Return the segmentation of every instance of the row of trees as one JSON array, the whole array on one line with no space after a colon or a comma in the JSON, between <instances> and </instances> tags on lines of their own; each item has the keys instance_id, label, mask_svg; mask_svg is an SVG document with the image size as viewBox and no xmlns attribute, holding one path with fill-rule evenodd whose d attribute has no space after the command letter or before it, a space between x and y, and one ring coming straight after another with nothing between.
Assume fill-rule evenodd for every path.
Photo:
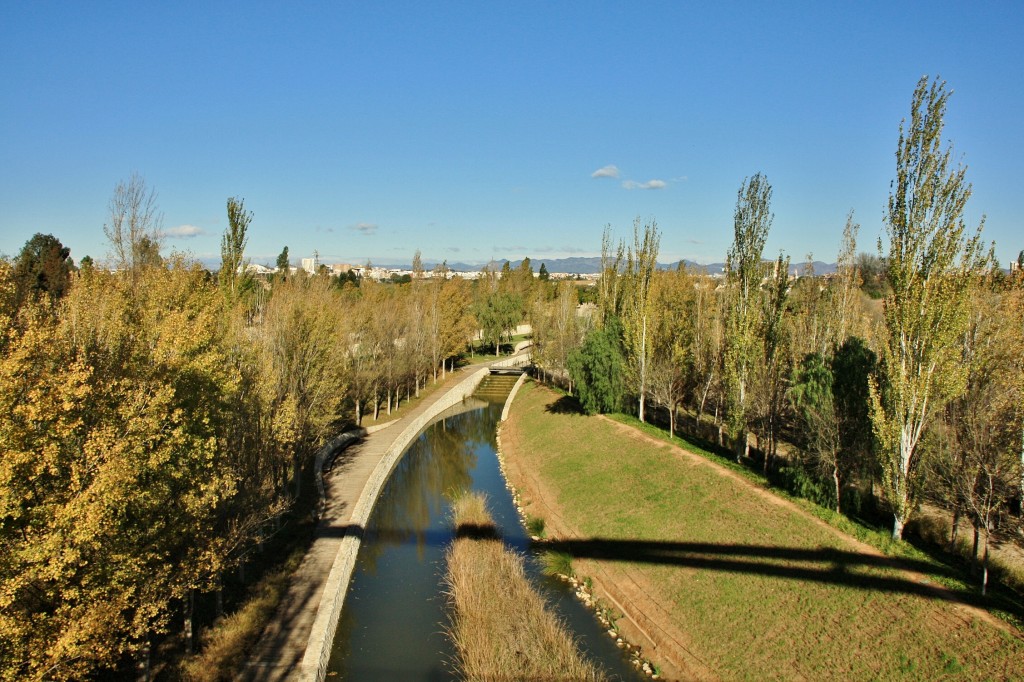
<instances>
[{"instance_id":1,"label":"row of trees","mask_svg":"<svg viewBox=\"0 0 1024 682\"><path fill-rule=\"evenodd\" d=\"M252 215L241 200L229 198L220 272L215 276L180 255L161 256L159 215L152 192L137 175L116 188L107 227L113 270L84 263L76 270L65 247L51 235L35 235L15 261L0 260L0 594L0 679L83 679L101 670L148 662L160 634L181 627L191 648L194 595L218 592L228 572L245 565L247 556L281 528L282 518L311 488L307 481L316 447L368 409L388 409L438 376L475 334L470 283L446 276L399 286L371 283L340 288L328 277L275 277L271 284L246 275L244 251Z\"/></svg>"},{"instance_id":2,"label":"row of trees","mask_svg":"<svg viewBox=\"0 0 1024 682\"><path fill-rule=\"evenodd\" d=\"M923 494L944 501L957 515L967 515L979 530L991 529L994 517L1024 491L1024 306L1021 277L1001 275L981 241L981 227L968 233L963 214L972 189L941 138L948 95L944 85L921 79L914 93L910 120L900 125L896 171L886 219L888 250L877 257L856 254L859 225L848 215L834 275L817 278L810 269L794 280L788 256L765 262L763 250L772 222L770 184L761 173L744 180L738 191L734 219L734 238L722 279L683 269L656 271L659 235L656 223L634 224L632 244L614 244L606 230L596 313L567 323L561 296L533 311L538 360L545 375L572 382L587 411L613 411L630 405L644 421L653 402L666 414L673 433L679 407L688 407L696 431L705 436L704 415L710 411L719 444L731 443L738 462L749 456L752 441L758 445L766 474L772 468L783 436L798 447L786 460L801 462L804 470L790 473L827 486L824 494L838 510L853 483L873 493L877 481L893 519L892 536L898 539Z\"/></svg>"}]
</instances>

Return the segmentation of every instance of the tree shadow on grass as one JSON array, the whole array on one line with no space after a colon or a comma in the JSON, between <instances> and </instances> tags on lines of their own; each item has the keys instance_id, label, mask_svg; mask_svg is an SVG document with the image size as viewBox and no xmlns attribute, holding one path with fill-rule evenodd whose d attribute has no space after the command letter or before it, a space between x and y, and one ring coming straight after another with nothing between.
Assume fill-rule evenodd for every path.
<instances>
[{"instance_id":1,"label":"tree shadow on grass","mask_svg":"<svg viewBox=\"0 0 1024 682\"><path fill-rule=\"evenodd\" d=\"M902 571L915 571L928 576L957 577L953 570L927 562L908 559L895 559L874 554L831 548L803 548L733 544L627 540L593 538L587 539L546 541L543 548L566 553L575 558L602 561L664 565L701 570L758 575L823 584L832 584L860 590L888 593L899 593L956 602L983 608L990 606L992 602L974 591L950 588L935 582L929 577L918 579Z\"/></svg>"},{"instance_id":2,"label":"tree shadow on grass","mask_svg":"<svg viewBox=\"0 0 1024 682\"><path fill-rule=\"evenodd\" d=\"M561 414L559 415L572 414L583 415L585 413L577 398L570 396L561 396L561 397L545 406L545 411L551 414Z\"/></svg>"}]
</instances>

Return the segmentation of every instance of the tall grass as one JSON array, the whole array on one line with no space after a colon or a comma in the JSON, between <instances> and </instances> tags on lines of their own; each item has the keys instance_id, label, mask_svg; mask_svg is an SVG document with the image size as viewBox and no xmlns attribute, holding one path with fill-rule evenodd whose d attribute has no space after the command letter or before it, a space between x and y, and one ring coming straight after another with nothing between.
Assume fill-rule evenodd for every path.
<instances>
[{"instance_id":1,"label":"tall grass","mask_svg":"<svg viewBox=\"0 0 1024 682\"><path fill-rule=\"evenodd\" d=\"M593 664L583 659L570 633L546 607L543 599L532 587L525 573L523 558L505 547L480 495L466 495L455 502L453 515L456 528L456 539L448 553L447 590L452 611L450 631L458 656L457 664L463 679L497 681L510 680L606 680L604 673Z\"/></svg>"},{"instance_id":2,"label":"tall grass","mask_svg":"<svg viewBox=\"0 0 1024 682\"><path fill-rule=\"evenodd\" d=\"M565 576L569 578L575 577L575 573L572 562L572 557L569 553L552 550L544 552L540 557L542 566L542 570L545 575L552 576Z\"/></svg>"}]
</instances>

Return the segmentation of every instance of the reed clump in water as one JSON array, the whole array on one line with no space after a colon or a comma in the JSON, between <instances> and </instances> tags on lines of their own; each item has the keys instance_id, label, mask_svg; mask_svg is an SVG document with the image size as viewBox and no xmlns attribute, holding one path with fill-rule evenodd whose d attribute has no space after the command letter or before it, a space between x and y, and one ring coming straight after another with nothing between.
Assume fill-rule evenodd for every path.
<instances>
[{"instance_id":1,"label":"reed clump in water","mask_svg":"<svg viewBox=\"0 0 1024 682\"><path fill-rule=\"evenodd\" d=\"M451 611L450 633L457 652L457 665L464 679L473 681L534 680L570 680L603 681L607 678L599 668L582 657L571 634L555 615L546 609L544 600L532 587L525 573L522 557L504 546L482 495L466 495L455 502L453 512L457 536L447 556L448 569L446 580Z\"/></svg>"}]
</instances>

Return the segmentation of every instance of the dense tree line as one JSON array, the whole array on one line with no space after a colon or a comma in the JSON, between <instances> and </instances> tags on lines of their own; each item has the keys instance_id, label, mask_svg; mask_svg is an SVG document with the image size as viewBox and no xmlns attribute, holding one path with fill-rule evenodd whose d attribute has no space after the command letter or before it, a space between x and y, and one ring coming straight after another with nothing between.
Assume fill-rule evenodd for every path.
<instances>
[{"instance_id":1,"label":"dense tree line","mask_svg":"<svg viewBox=\"0 0 1024 682\"><path fill-rule=\"evenodd\" d=\"M1021 274L1004 275L981 242L981 228L968 232L963 213L972 189L941 138L948 94L943 85L923 78L914 92L910 120L900 125L896 170L885 223L889 249L872 255L857 252L858 223L848 215L833 275L817 276L811 268L795 275L785 254L766 261L763 251L772 222L772 187L762 173L743 180L737 195L733 239L722 278L683 268L654 270L660 236L655 223L634 223L632 243L615 243L606 229L596 307L570 324L561 323L557 299L533 309L537 359L543 374L575 389L583 407L592 413L628 409L645 421L653 403L673 434L682 416L690 432L733 450L737 461L753 461L752 444L764 473L783 476L793 488L839 510L858 511L862 499L879 499L891 515L893 537L899 539L916 506L925 498L945 504L958 518L967 518L985 543L999 515L1011 527L1005 512L1024 500L1024 285ZM784 440L792 446L779 462L779 443Z\"/></svg>"},{"instance_id":2,"label":"dense tree line","mask_svg":"<svg viewBox=\"0 0 1024 682\"><path fill-rule=\"evenodd\" d=\"M358 287L322 276L276 274L267 282L246 274L244 252L251 216L240 199L228 199L220 275L213 275L183 256L159 254L159 216L152 193L137 175L116 188L106 233L111 243L110 270L85 261L76 270L67 249L52 235L35 235L13 262L0 260L0 629L0 679L81 679L105 670L150 665L154 644L173 631L191 648L195 595L218 593L225 577L282 525L282 519L312 487L307 485L316 448L347 424L359 424L366 409L388 410L440 376L475 334L469 283L444 273L403 286L365 282Z\"/></svg>"}]
</instances>

